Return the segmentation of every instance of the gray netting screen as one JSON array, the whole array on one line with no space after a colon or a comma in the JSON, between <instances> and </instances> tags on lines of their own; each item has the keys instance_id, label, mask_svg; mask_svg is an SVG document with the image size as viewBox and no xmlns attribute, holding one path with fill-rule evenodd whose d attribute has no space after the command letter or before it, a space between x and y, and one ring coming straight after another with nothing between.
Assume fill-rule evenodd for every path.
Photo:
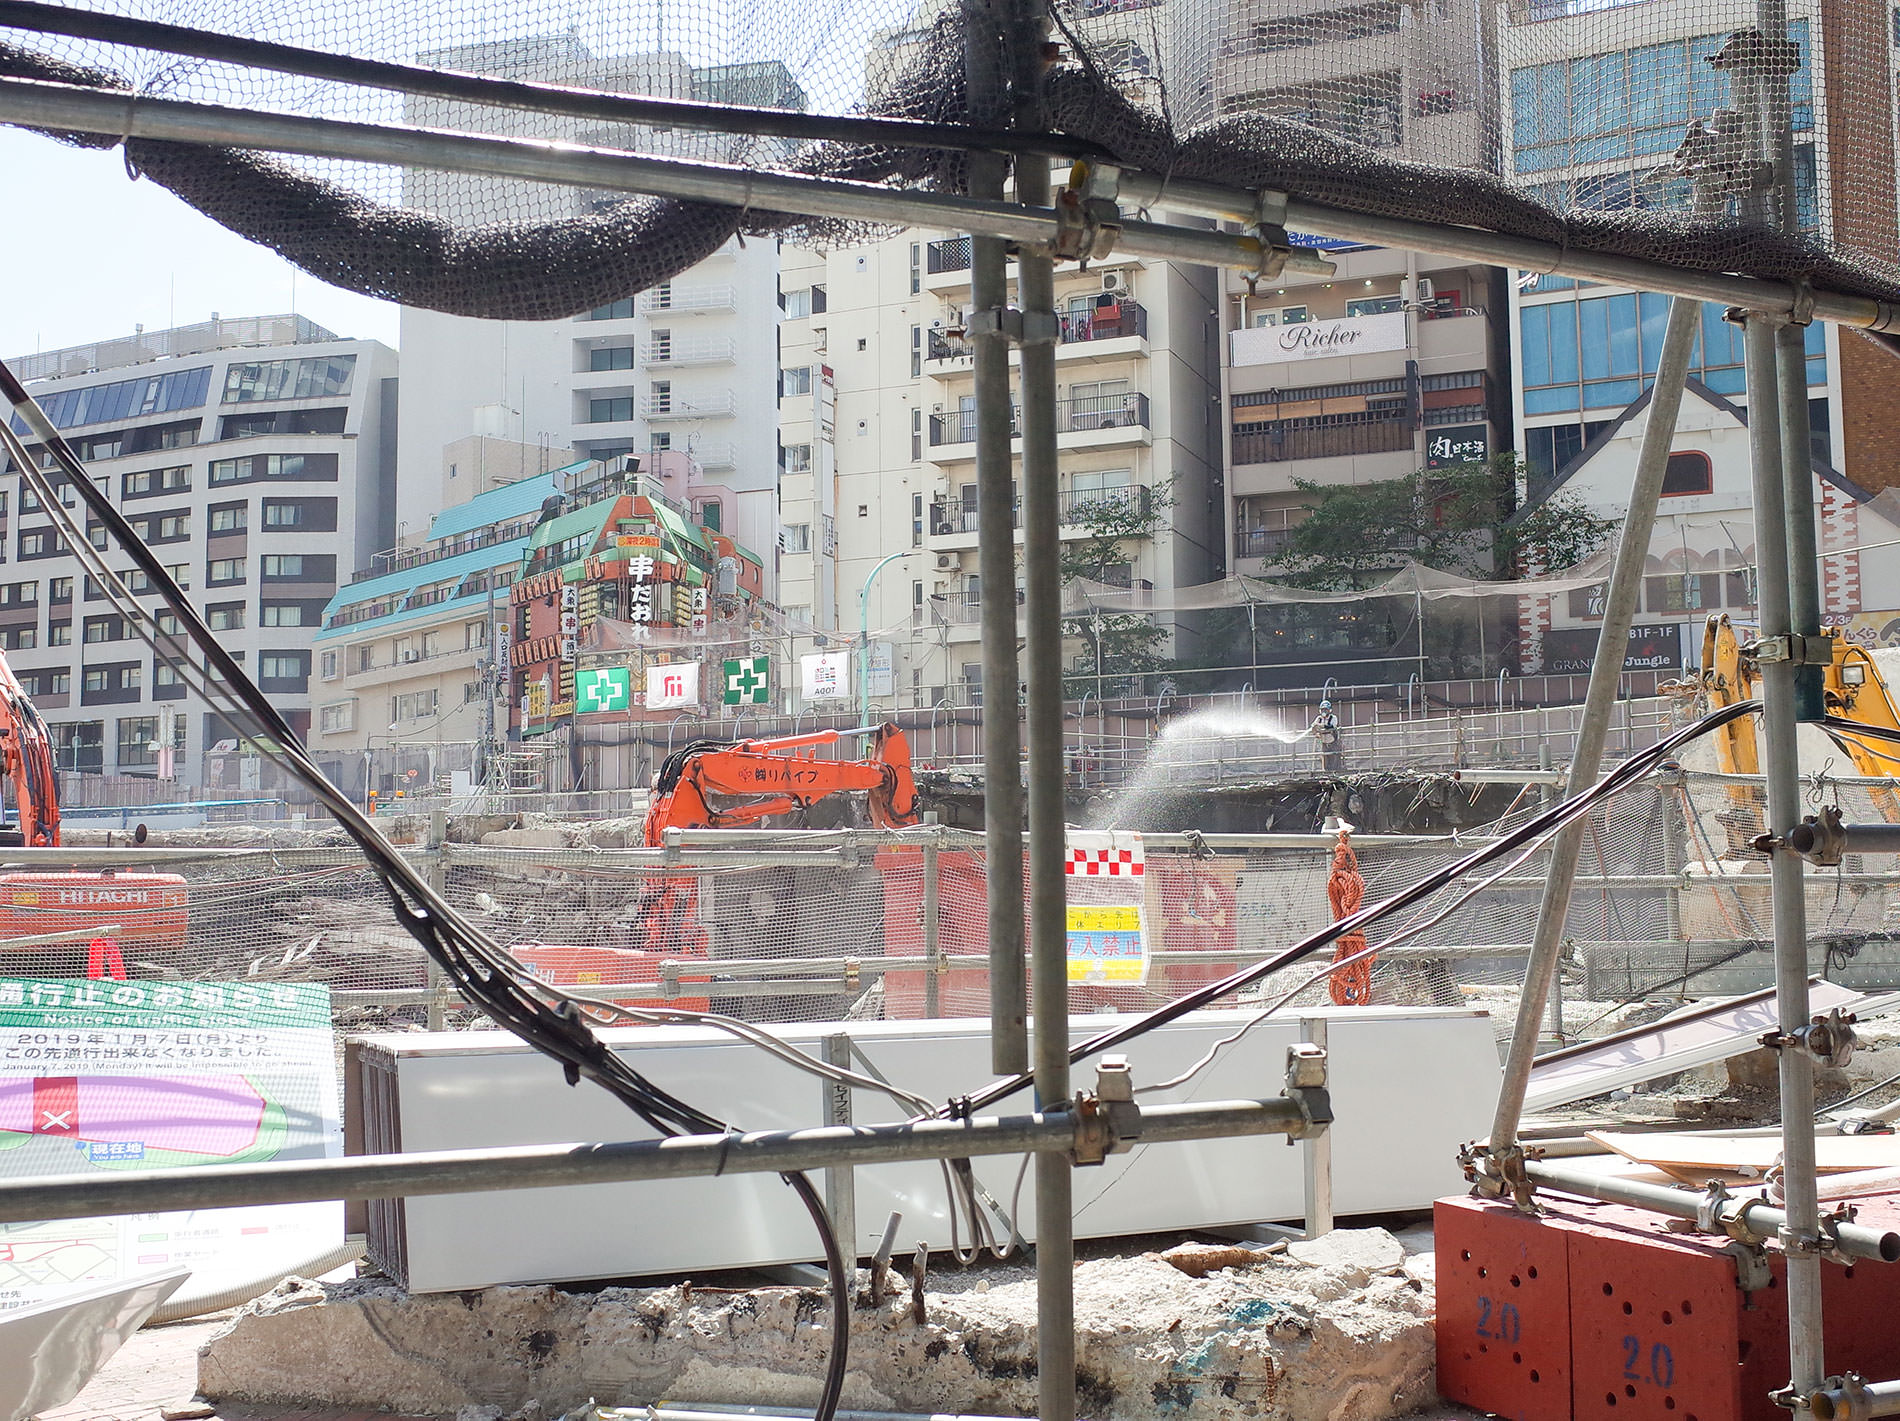
<instances>
[{"instance_id":1,"label":"gray netting screen","mask_svg":"<svg viewBox=\"0 0 1900 1421\"><path fill-rule=\"evenodd\" d=\"M746 836L729 847L688 848L671 864L652 852L593 849L578 825L572 849L522 849L463 844L411 851L452 900L545 980L619 1002L718 1011L761 1022L988 1016L986 875L980 835L895 834ZM339 1027L368 1030L428 1020L431 977L421 953L392 919L387 899L348 849L223 851L155 868L184 880L140 908L129 901L75 915L46 892L31 901L5 881L10 940L48 939L20 969L80 976L99 935L113 938L132 977L228 981L323 981L334 989ZM1759 784L1694 772L1652 779L1611 800L1590 820L1565 939L1563 994L1568 1029L1615 1017L1631 1002L1754 991L1771 983L1766 860L1746 847L1761 825ZM1266 957L1330 922L1330 848L1318 838L1208 839L1150 839L1141 889L1150 964L1145 984L1072 983L1076 1014L1149 1009ZM1541 851L1497 864L1374 927L1373 1003L1484 1007L1507 1033L1535 920L1545 861ZM1900 858L1883 854L1808 873L1813 970L1858 988L1900 987ZM1442 867L1536 810L1530 806L1473 837L1360 839L1356 846L1369 904ZM1309 982L1331 949L1243 994L1243 1001L1327 1002L1328 982ZM1849 820L1875 821L1894 806L1889 792L1862 782L1814 780L1816 802L1839 802ZM1071 904L1119 902L1126 891L1072 879ZM451 1026L487 1024L453 1002L436 1001ZM125 889L146 882L127 870Z\"/></svg>"},{"instance_id":2,"label":"gray netting screen","mask_svg":"<svg viewBox=\"0 0 1900 1421\"><path fill-rule=\"evenodd\" d=\"M1465 224L1690 268L1807 278L1836 291L1898 297L1890 14L1881 4L1677 0L1066 0L1054 14L1062 57L1038 71L1041 126L1106 148L1125 164L1159 174L1280 190L1353 211ZM976 5L702 0L617 6L396 1L364 6L273 0L124 0L112 8L138 16L343 54L589 88L840 114L861 112L958 122L992 119L1015 57L1005 44L964 66ZM689 268L737 232L794 233L812 224L778 214L498 180L257 156L134 139L128 156L147 176L330 281L410 304L490 317L559 317L623 298ZM594 122L425 99L16 30L0 49L0 71L259 109L527 136L947 190L962 183L958 155ZM1694 120L1710 120L1694 165L1708 187L1704 216L1690 217L1690 177L1673 159ZM1766 188L1769 171L1782 171L1795 199L1787 212Z\"/></svg>"}]
</instances>

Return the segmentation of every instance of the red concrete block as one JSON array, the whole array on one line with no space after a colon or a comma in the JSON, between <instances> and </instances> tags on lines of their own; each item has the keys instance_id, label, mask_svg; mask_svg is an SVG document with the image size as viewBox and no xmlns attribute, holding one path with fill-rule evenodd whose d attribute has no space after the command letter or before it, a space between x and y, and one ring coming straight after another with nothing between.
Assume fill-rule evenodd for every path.
<instances>
[{"instance_id":1,"label":"red concrete block","mask_svg":"<svg viewBox=\"0 0 1900 1421\"><path fill-rule=\"evenodd\" d=\"M1568 1421L1571 1410L1571 1294L1567 1236L1564 1224L1526 1216L1507 1204L1467 1198L1438 1200L1434 1212L1437 1295L1436 1331L1439 1393L1449 1400L1516 1421Z\"/></svg>"}]
</instances>

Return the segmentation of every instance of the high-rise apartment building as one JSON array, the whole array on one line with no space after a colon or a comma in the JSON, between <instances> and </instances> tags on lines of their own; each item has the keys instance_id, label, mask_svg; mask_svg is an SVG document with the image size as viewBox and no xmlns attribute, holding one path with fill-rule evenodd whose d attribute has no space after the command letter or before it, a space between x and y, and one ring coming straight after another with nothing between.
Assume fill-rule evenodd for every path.
<instances>
[{"instance_id":1,"label":"high-rise apartment building","mask_svg":"<svg viewBox=\"0 0 1900 1421\"><path fill-rule=\"evenodd\" d=\"M659 450L683 450L732 494L695 514L756 546L769 545L775 532L776 447L774 433L777 363L769 332L777 315L776 244L734 239L674 280L570 319L544 322L482 321L405 308L400 331L417 383L407 390L400 453L406 470L444 467L446 446L474 434L547 448L546 470L581 454L600 459ZM781 63L694 66L676 52L597 58L573 34L469 45L426 55L424 61L449 68L667 97L802 108L804 96ZM558 216L582 215L624 200L624 195L416 171L404 199L468 226L507 218L547 221L551 202L569 204ZM536 115L534 136L668 153L682 152L680 135L621 126L607 133L579 120ZM410 121L491 131L522 116L439 101L411 100ZM419 495L398 510L405 535L420 538L440 506Z\"/></svg>"},{"instance_id":2,"label":"high-rise apartment building","mask_svg":"<svg viewBox=\"0 0 1900 1421\"><path fill-rule=\"evenodd\" d=\"M782 325L780 601L790 616L817 629L809 647L867 640L889 649L874 651L875 706L926 704L981 696L973 359L965 331L971 307L969 238L914 230L874 245L783 253L786 318ZM1069 544L1110 526L1132 530L1098 571L1103 582L1163 589L1203 582L1213 574L1221 537L1214 399L1215 276L1210 270L1118 256L1083 269L1058 269L1057 422L1062 535ZM1169 625L1176 642L1192 633Z\"/></svg>"},{"instance_id":3,"label":"high-rise apartment building","mask_svg":"<svg viewBox=\"0 0 1900 1421\"><path fill-rule=\"evenodd\" d=\"M268 316L135 334L130 339L46 352L10 362L110 496L197 602L209 625L299 732L311 724L313 638L332 593L393 539L397 354L378 342L342 339L298 316ZM16 472L4 492L0 530L12 568L0 592L0 646L52 730L62 770L148 775L158 773L166 735L172 776L186 786L241 788L245 782L243 734L187 696L187 687L134 634L80 567ZM96 522L91 535L115 567L131 565ZM139 574L127 573L134 593L147 602L156 595ZM157 612L160 633L179 632L172 613ZM61 501L75 508L79 492L66 486Z\"/></svg>"}]
</instances>

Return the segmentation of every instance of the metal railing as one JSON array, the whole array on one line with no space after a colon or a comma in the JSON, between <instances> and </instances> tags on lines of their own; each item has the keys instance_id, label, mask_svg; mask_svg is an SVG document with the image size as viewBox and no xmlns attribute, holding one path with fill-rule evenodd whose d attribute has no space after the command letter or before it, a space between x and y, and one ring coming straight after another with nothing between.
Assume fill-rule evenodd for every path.
<instances>
[{"instance_id":1,"label":"metal railing","mask_svg":"<svg viewBox=\"0 0 1900 1421\"><path fill-rule=\"evenodd\" d=\"M930 275L969 270L972 258L972 243L969 235L930 242L926 250L926 270Z\"/></svg>"},{"instance_id":2,"label":"metal railing","mask_svg":"<svg viewBox=\"0 0 1900 1421\"><path fill-rule=\"evenodd\" d=\"M1118 394L1073 397L1056 401L1056 429L1059 434L1127 427L1150 427L1150 401L1144 393L1127 392ZM976 412L971 408L945 414L933 414L929 421L929 442L932 447L972 443L976 436ZM1012 412L1011 438L1021 437L1020 412Z\"/></svg>"},{"instance_id":3,"label":"metal railing","mask_svg":"<svg viewBox=\"0 0 1900 1421\"><path fill-rule=\"evenodd\" d=\"M650 339L642 349L642 363L650 365L690 366L733 362L736 343L730 338L710 338L694 340L675 339L666 340Z\"/></svg>"},{"instance_id":4,"label":"metal railing","mask_svg":"<svg viewBox=\"0 0 1900 1421\"><path fill-rule=\"evenodd\" d=\"M1239 531L1236 536L1236 555L1242 557L1276 557L1289 546L1294 532L1289 529L1257 529Z\"/></svg>"},{"instance_id":5,"label":"metal railing","mask_svg":"<svg viewBox=\"0 0 1900 1421\"><path fill-rule=\"evenodd\" d=\"M729 285L693 286L683 287L664 285L644 292L638 297L637 308L642 315L660 315L729 310L734 309L734 289Z\"/></svg>"},{"instance_id":6,"label":"metal railing","mask_svg":"<svg viewBox=\"0 0 1900 1421\"><path fill-rule=\"evenodd\" d=\"M1236 464L1266 463L1409 450L1413 445L1416 420L1408 410L1399 409L1314 417L1308 420L1271 421L1264 428L1235 428L1232 439L1232 461Z\"/></svg>"},{"instance_id":7,"label":"metal railing","mask_svg":"<svg viewBox=\"0 0 1900 1421\"><path fill-rule=\"evenodd\" d=\"M1064 345L1148 336L1148 317L1145 307L1131 299L1079 311L1058 314L1058 341ZM972 358L974 346L968 336L960 331L932 329L926 333L926 358L934 362Z\"/></svg>"}]
</instances>

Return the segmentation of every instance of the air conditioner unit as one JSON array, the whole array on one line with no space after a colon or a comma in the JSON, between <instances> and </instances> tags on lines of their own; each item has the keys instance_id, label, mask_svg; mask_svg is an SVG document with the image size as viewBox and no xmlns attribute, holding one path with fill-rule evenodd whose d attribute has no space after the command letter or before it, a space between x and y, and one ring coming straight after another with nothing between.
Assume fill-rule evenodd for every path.
<instances>
[{"instance_id":1,"label":"air conditioner unit","mask_svg":"<svg viewBox=\"0 0 1900 1421\"><path fill-rule=\"evenodd\" d=\"M400 653L400 661L404 663L412 663L420 660L420 653L414 650L405 650Z\"/></svg>"},{"instance_id":2,"label":"air conditioner unit","mask_svg":"<svg viewBox=\"0 0 1900 1421\"><path fill-rule=\"evenodd\" d=\"M1435 284L1430 278L1420 277L1416 283L1416 300L1421 303L1429 303L1435 299Z\"/></svg>"},{"instance_id":3,"label":"air conditioner unit","mask_svg":"<svg viewBox=\"0 0 1900 1421\"><path fill-rule=\"evenodd\" d=\"M1101 275L1101 289L1105 292L1117 293L1127 291L1128 279L1126 272L1116 271L1103 271Z\"/></svg>"},{"instance_id":4,"label":"air conditioner unit","mask_svg":"<svg viewBox=\"0 0 1900 1421\"><path fill-rule=\"evenodd\" d=\"M953 553L939 553L936 557L936 566L938 571L956 571L960 566L960 559L958 555Z\"/></svg>"}]
</instances>

